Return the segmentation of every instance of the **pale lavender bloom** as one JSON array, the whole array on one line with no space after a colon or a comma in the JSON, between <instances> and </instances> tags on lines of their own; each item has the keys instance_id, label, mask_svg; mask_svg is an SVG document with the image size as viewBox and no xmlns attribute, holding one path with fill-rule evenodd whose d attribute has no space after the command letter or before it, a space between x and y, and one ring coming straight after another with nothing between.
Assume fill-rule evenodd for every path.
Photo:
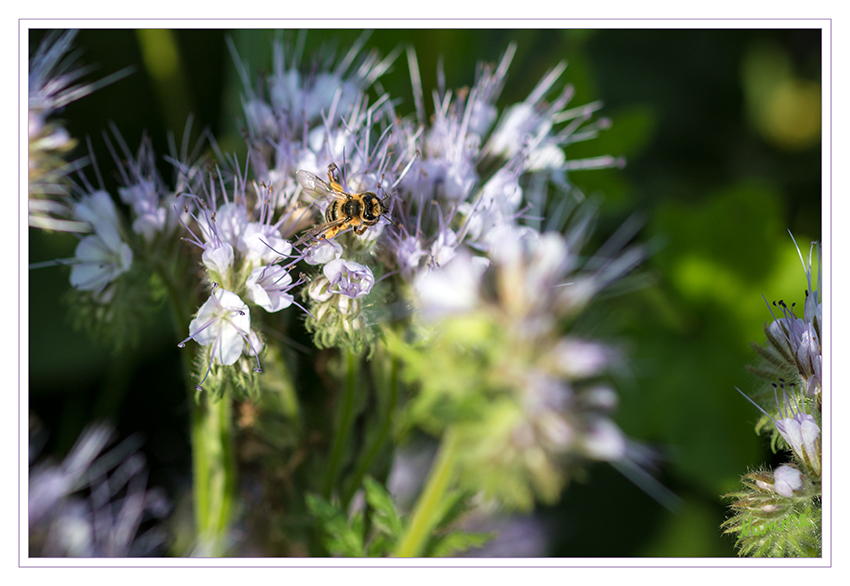
<instances>
[{"instance_id":1,"label":"pale lavender bloom","mask_svg":"<svg viewBox=\"0 0 850 586\"><path fill-rule=\"evenodd\" d=\"M389 67L396 57L397 51L383 59L374 53L360 54L369 33L365 33L339 61L327 56L318 68L302 68L300 50L293 50L279 38L274 41L272 73L266 79L266 88L254 88L247 66L238 56L232 41L229 46L246 94L243 98L249 140L254 148L254 161L257 179L274 187L276 193L292 193L296 186L294 178L297 169L324 169L328 163L341 160L343 149L346 154L346 161L356 167L365 167L364 163L372 153L359 153L357 147L362 141L358 136L361 128L370 126L373 107L367 109L364 93Z\"/></svg>"},{"instance_id":2,"label":"pale lavender bloom","mask_svg":"<svg viewBox=\"0 0 850 586\"><path fill-rule=\"evenodd\" d=\"M90 427L84 431L71 451L60 465L45 461L33 463L30 468L28 505L30 555L52 557L129 557L161 554L166 535L157 527L141 530L142 524L166 514L168 506L162 491L146 489L147 475L143 456L137 452L138 442L131 438L104 454L104 449L114 437L111 427L102 424Z\"/></svg>"},{"instance_id":3,"label":"pale lavender bloom","mask_svg":"<svg viewBox=\"0 0 850 586\"><path fill-rule=\"evenodd\" d=\"M77 204L74 212L77 219L91 225L94 234L84 237L76 247L71 269L70 282L77 289L101 293L109 283L131 268L133 257L133 252L129 245L122 240L120 234L120 223L115 206L110 196L105 191L97 191L83 197Z\"/></svg>"},{"instance_id":4,"label":"pale lavender bloom","mask_svg":"<svg viewBox=\"0 0 850 586\"><path fill-rule=\"evenodd\" d=\"M579 257L579 234L567 230L567 235L551 232L540 234L527 227L506 223L494 229L490 257L473 256L461 245L451 262L422 274L414 281L419 314L425 322L466 314L490 321L502 332L497 352L500 377L499 394L509 389L516 401L514 408L504 406L498 417L499 427L486 444L473 450L485 461L496 460L507 472L527 475L530 493L510 495L526 505L532 488L547 500L556 499L563 475L569 472L564 459L581 458L608 462L618 466L640 470L641 462L636 459L624 433L609 416L617 402L615 393L609 388L588 385L593 378L609 371L618 355L610 346L596 341L564 335L560 323L581 308L575 305L568 281L580 277L593 284L588 296L611 281L610 265L602 270ZM616 273L621 274L634 264L621 261L622 251L618 250L609 264L619 265Z\"/></svg>"},{"instance_id":5,"label":"pale lavender bloom","mask_svg":"<svg viewBox=\"0 0 850 586\"><path fill-rule=\"evenodd\" d=\"M484 149L486 153L509 159L521 154L527 158L525 168L536 171L547 170L560 173L568 170L622 166L622 160L607 156L568 162L562 148L569 144L594 138L600 130L610 126L610 121L605 119L586 125L596 111L602 107L601 101L566 110L565 106L570 102L574 94L574 88L568 84L555 99L546 97L566 67L566 62L562 62L545 75L525 101L512 106L503 114ZM557 130L556 125L565 122L570 122L565 126Z\"/></svg>"},{"instance_id":6,"label":"pale lavender bloom","mask_svg":"<svg viewBox=\"0 0 850 586\"><path fill-rule=\"evenodd\" d=\"M582 435L582 452L586 457L597 460L613 462L623 460L628 456L626 438L621 430L610 418L599 416L591 418Z\"/></svg>"},{"instance_id":7,"label":"pale lavender bloom","mask_svg":"<svg viewBox=\"0 0 850 586\"><path fill-rule=\"evenodd\" d=\"M259 339L251 330L249 308L234 292L215 287L210 297L199 309L197 315L189 325L190 335L177 346L183 348L186 342L193 339L202 346L212 345L207 372L198 387L205 381L211 370L213 359L223 365L233 365L247 348L250 354L256 357L257 363L256 372L262 372L259 361Z\"/></svg>"},{"instance_id":8,"label":"pale lavender bloom","mask_svg":"<svg viewBox=\"0 0 850 586\"><path fill-rule=\"evenodd\" d=\"M337 259L326 264L323 268L323 273L330 283L328 291L354 299L362 297L368 294L375 282L371 269L359 263L342 259Z\"/></svg>"},{"instance_id":9,"label":"pale lavender bloom","mask_svg":"<svg viewBox=\"0 0 850 586\"><path fill-rule=\"evenodd\" d=\"M770 369L780 367L779 376L799 376L807 395L813 397L820 394L822 386L821 311L822 304L819 299L821 283L820 270L817 279L813 283L813 253L816 248L820 260L820 251L817 243L813 243L808 257L808 261L804 261L798 247L797 249L806 274L808 285L804 307L804 318L797 318L794 312L795 303L788 307L783 301L774 302L773 306L781 310L784 317L775 318L765 329L769 346L760 352L768 359Z\"/></svg>"},{"instance_id":10,"label":"pale lavender bloom","mask_svg":"<svg viewBox=\"0 0 850 586\"><path fill-rule=\"evenodd\" d=\"M151 143L147 137L143 138L142 143L136 156L133 156L117 129L113 125L113 131L121 151L121 155L115 150L108 136L104 135L108 146L117 165L123 185L117 190L121 200L130 207L135 217L132 226L133 231L141 235L147 242L151 242L157 235L165 230L170 212L162 201L164 187L156 168L155 158ZM169 227L174 228L177 221L171 220Z\"/></svg>"},{"instance_id":11,"label":"pale lavender bloom","mask_svg":"<svg viewBox=\"0 0 850 586\"><path fill-rule=\"evenodd\" d=\"M458 210L466 217L464 228L470 241L489 248L493 241L498 239L494 235L499 227L506 225L513 226L516 221L519 207L523 197L523 191L519 184L519 173L506 167L499 170L485 183L479 196L473 203L463 203Z\"/></svg>"},{"instance_id":12,"label":"pale lavender bloom","mask_svg":"<svg viewBox=\"0 0 850 586\"><path fill-rule=\"evenodd\" d=\"M132 251L126 243L121 242L116 249L110 248L106 241L95 235L84 237L75 248L75 257L71 260L75 264L71 267L70 284L79 290L92 291L98 294L104 291L108 284L130 269L133 257ZM106 295L101 301L108 301L110 295Z\"/></svg>"},{"instance_id":13,"label":"pale lavender bloom","mask_svg":"<svg viewBox=\"0 0 850 586\"><path fill-rule=\"evenodd\" d=\"M570 337L562 337L541 359L550 366L552 370L569 379L577 379L588 378L600 374L612 364L613 353L610 347L602 343Z\"/></svg>"},{"instance_id":14,"label":"pale lavender bloom","mask_svg":"<svg viewBox=\"0 0 850 586\"><path fill-rule=\"evenodd\" d=\"M121 227L121 222L113 200L107 192L102 190L98 190L84 195L79 199L74 208L74 215L76 219L87 223L91 226L91 230L107 243L111 248L117 248L122 239L120 235Z\"/></svg>"},{"instance_id":15,"label":"pale lavender bloom","mask_svg":"<svg viewBox=\"0 0 850 586\"><path fill-rule=\"evenodd\" d=\"M119 188L119 195L125 203L131 204L136 215L132 227L135 232L143 236L146 241L150 242L160 233L164 230L168 214L166 208L157 206L158 193L152 181L143 181L128 188Z\"/></svg>"},{"instance_id":16,"label":"pale lavender bloom","mask_svg":"<svg viewBox=\"0 0 850 586\"><path fill-rule=\"evenodd\" d=\"M191 196L190 201L196 202L197 213L192 213L201 234L196 234L187 226L191 236L188 240L203 250L202 261L210 274L210 280L239 291L244 284L233 282L236 277L245 275L255 268L272 263L277 259L289 256L292 250L291 244L280 235L280 227L288 217L285 213L277 221L273 221L275 201L260 185L255 184L257 203L249 213L245 190L248 178L236 175L232 180L232 192L229 197L222 179L217 188L215 179L204 184L206 197ZM217 195L220 191L223 197L221 203Z\"/></svg>"},{"instance_id":17,"label":"pale lavender bloom","mask_svg":"<svg viewBox=\"0 0 850 586\"><path fill-rule=\"evenodd\" d=\"M452 92L440 85L434 96L434 117L430 125L425 118L424 100L415 53L408 52L419 126L403 118L397 128L401 150L413 159L400 183L401 223L391 234L397 246L403 242L414 252L417 245L431 252L427 267L439 266L450 261L461 242L481 252L495 254L493 250L513 237L502 230L520 229L519 239L533 238L534 229L527 226L520 227L519 221L534 205L530 198L544 193L546 181L553 177L563 184L566 170L614 165L613 157L568 162L562 150L567 144L592 137L608 123L586 124L601 103L566 110L574 92L570 86L551 97L566 64L562 63L546 75L525 101L508 109L492 131L496 110L493 105L504 84L515 47L511 45L495 70L482 65L472 89ZM599 290L632 268L642 257L623 255L608 264L605 271L591 271L579 277L570 292L571 304L580 308ZM397 264L407 279L416 279L406 257L402 256ZM579 244L584 227L570 228L571 244ZM526 192L531 172L546 170L539 181L531 181L531 189ZM564 255L573 262L579 257L570 250ZM480 176L480 169L493 169L488 175ZM541 297L543 304L553 297L547 294ZM404 239L408 235L415 235L418 242Z\"/></svg>"},{"instance_id":18,"label":"pale lavender bloom","mask_svg":"<svg viewBox=\"0 0 850 586\"><path fill-rule=\"evenodd\" d=\"M243 235L249 224L248 215L244 202L227 201L215 210L215 217L209 216L206 233L209 241L219 240L230 245L235 249L239 249Z\"/></svg>"},{"instance_id":19,"label":"pale lavender bloom","mask_svg":"<svg viewBox=\"0 0 850 586\"><path fill-rule=\"evenodd\" d=\"M235 257L233 248L230 244L214 240L207 244L202 256L202 263L214 278L222 279L226 275L231 274Z\"/></svg>"},{"instance_id":20,"label":"pale lavender bloom","mask_svg":"<svg viewBox=\"0 0 850 586\"><path fill-rule=\"evenodd\" d=\"M784 383L779 385L773 384L776 405L780 418L776 419L741 391L737 389L741 394L773 422L778 432L794 453L800 462L809 468L816 477L820 477L821 471L821 454L820 429L814 416L805 412L805 397L802 391L799 395L792 385L790 393L786 390ZM782 399L780 400L778 391L781 387Z\"/></svg>"},{"instance_id":21,"label":"pale lavender bloom","mask_svg":"<svg viewBox=\"0 0 850 586\"><path fill-rule=\"evenodd\" d=\"M773 487L777 494L789 498L794 497L794 491L798 491L803 488L803 478L799 470L793 467L785 465L780 465L774 472L774 485Z\"/></svg>"},{"instance_id":22,"label":"pale lavender bloom","mask_svg":"<svg viewBox=\"0 0 850 586\"><path fill-rule=\"evenodd\" d=\"M344 113L358 94L373 84L389 67L396 57L395 53L384 59L373 53L359 55L369 35L365 32L341 59L331 69L312 72L302 76L298 69L298 57L292 60L289 67L285 64L283 43L276 40L274 46L273 73L269 79L269 87L273 109L278 112L285 113L292 117L291 124L296 125L302 123L304 119L311 122L332 109Z\"/></svg>"},{"instance_id":23,"label":"pale lavender bloom","mask_svg":"<svg viewBox=\"0 0 850 586\"><path fill-rule=\"evenodd\" d=\"M63 110L65 106L126 75L126 71L119 72L93 83L78 83L93 68L77 65L79 53L70 51L78 30L51 31L44 38L29 62L28 113L29 222L31 226L45 229L78 232L85 231L85 226L68 218L72 215L72 208L60 200L68 195L67 176L87 163L85 159L69 162L64 158L77 143L63 126L50 119Z\"/></svg>"},{"instance_id":24,"label":"pale lavender bloom","mask_svg":"<svg viewBox=\"0 0 850 586\"><path fill-rule=\"evenodd\" d=\"M254 264L259 263L269 263L280 257L288 257L292 250L291 244L281 237L279 230L276 226L257 222L250 222L246 228L239 242L240 250L247 262Z\"/></svg>"},{"instance_id":25,"label":"pale lavender bloom","mask_svg":"<svg viewBox=\"0 0 850 586\"><path fill-rule=\"evenodd\" d=\"M400 230L395 232L394 239L395 241L392 247L396 257L396 261L403 279L410 281L418 272L421 259L428 256L428 252L423 248L419 237L407 235L403 225Z\"/></svg>"},{"instance_id":26,"label":"pale lavender bloom","mask_svg":"<svg viewBox=\"0 0 850 586\"><path fill-rule=\"evenodd\" d=\"M286 269L278 265L271 265L255 268L247 279L247 297L252 301L269 312L276 312L288 307L293 303L294 297L288 292L301 282L293 283L291 275Z\"/></svg>"},{"instance_id":27,"label":"pale lavender bloom","mask_svg":"<svg viewBox=\"0 0 850 586\"><path fill-rule=\"evenodd\" d=\"M494 104L503 86L508 66L515 51L515 45L510 45L495 73L485 66L480 69L475 84L468 92L451 92L442 87L434 96L434 120L419 137L421 145L422 158L414 162L402 185L415 193L422 192L427 199L439 196L453 202L465 201L480 178L476 168L478 162L483 136L490 128L496 115ZM415 53L411 48L407 55L413 83L419 126L426 125L421 82ZM437 77L443 79L442 62ZM410 131L403 128L403 134Z\"/></svg>"},{"instance_id":28,"label":"pale lavender bloom","mask_svg":"<svg viewBox=\"0 0 850 586\"><path fill-rule=\"evenodd\" d=\"M248 334L250 330L250 314L247 306L236 294L220 288L216 288L212 295L199 309L197 315L189 325L190 334L188 338L182 341L178 346L183 347L188 340L193 339L202 346L213 345L212 354L221 364L228 365L234 364L241 354Z\"/></svg>"},{"instance_id":29,"label":"pale lavender bloom","mask_svg":"<svg viewBox=\"0 0 850 586\"><path fill-rule=\"evenodd\" d=\"M201 213L199 218L192 214L200 231L200 237L186 226L191 236L187 240L202 249L202 262L210 273L212 282L221 282L232 288L231 276L237 271L235 266L236 254L242 235L248 224L248 215L244 204L227 201L216 207L214 186L208 204L199 205Z\"/></svg>"},{"instance_id":30,"label":"pale lavender bloom","mask_svg":"<svg viewBox=\"0 0 850 586\"><path fill-rule=\"evenodd\" d=\"M308 249L303 260L310 265L326 264L340 258L342 254L342 246L335 240L329 240L325 239L320 241Z\"/></svg>"},{"instance_id":31,"label":"pale lavender bloom","mask_svg":"<svg viewBox=\"0 0 850 586\"><path fill-rule=\"evenodd\" d=\"M780 434L795 454L800 460L809 464L816 475L820 475L821 448L819 434L820 430L813 415L798 412L791 416L776 421L776 427Z\"/></svg>"},{"instance_id":32,"label":"pale lavender bloom","mask_svg":"<svg viewBox=\"0 0 850 586\"><path fill-rule=\"evenodd\" d=\"M430 255L431 262L435 267L439 267L451 261L455 256L460 243L457 234L452 230L446 226L442 226L430 248Z\"/></svg>"},{"instance_id":33,"label":"pale lavender bloom","mask_svg":"<svg viewBox=\"0 0 850 586\"><path fill-rule=\"evenodd\" d=\"M782 301L774 302L773 306L781 309L783 317L776 318L764 328L769 344L763 348L753 343L754 348L764 359L763 367L751 369L758 375L778 383L772 383L777 415L773 416L739 390L752 403L774 423L777 431L793 452L807 473L820 477L821 471L821 456L820 429L815 415L819 414L822 385L821 324L821 304L819 299L821 280L819 271L817 279L813 279L812 261L815 249L819 249L817 243L813 243L807 261L803 260L802 253L797 249L806 274L807 284L804 318L797 318L794 313L794 304L789 306Z\"/></svg>"},{"instance_id":34,"label":"pale lavender bloom","mask_svg":"<svg viewBox=\"0 0 850 586\"><path fill-rule=\"evenodd\" d=\"M481 277L487 266L487 259L473 256L464 248L449 262L429 271L421 273L413 283L417 294L417 309L426 320L438 319L449 315L470 312L479 306L480 298Z\"/></svg>"}]
</instances>

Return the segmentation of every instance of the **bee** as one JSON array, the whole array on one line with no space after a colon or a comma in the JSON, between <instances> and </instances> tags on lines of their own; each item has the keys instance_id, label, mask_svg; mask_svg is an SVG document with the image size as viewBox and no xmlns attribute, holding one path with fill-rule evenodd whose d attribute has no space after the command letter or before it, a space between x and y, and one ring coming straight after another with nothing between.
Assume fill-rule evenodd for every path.
<instances>
[{"instance_id":1,"label":"bee","mask_svg":"<svg viewBox=\"0 0 850 586\"><path fill-rule=\"evenodd\" d=\"M345 191L339 182L337 174L338 169L334 162L328 166L328 183L308 171L298 169L296 177L304 192L313 197L331 199L324 213L325 222L307 231L295 244L299 245L311 241L318 241L331 239L339 233L350 228L354 229L355 234L362 235L368 227L375 226L382 215L392 223L388 216L389 210L385 203L385 198L380 200L374 192L350 193Z\"/></svg>"}]
</instances>

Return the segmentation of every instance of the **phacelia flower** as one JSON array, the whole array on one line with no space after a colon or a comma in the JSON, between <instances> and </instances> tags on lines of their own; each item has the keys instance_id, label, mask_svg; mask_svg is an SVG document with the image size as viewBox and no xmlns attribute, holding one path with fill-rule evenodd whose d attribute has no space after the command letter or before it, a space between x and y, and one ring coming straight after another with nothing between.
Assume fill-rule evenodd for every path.
<instances>
[{"instance_id":1,"label":"phacelia flower","mask_svg":"<svg viewBox=\"0 0 850 586\"><path fill-rule=\"evenodd\" d=\"M563 335L563 321L582 309L586 302L576 304L570 283L582 279L594 285L584 289L593 293L603 286L603 276L579 256L579 249L567 245L568 237L551 231L541 235L520 226L504 228L496 239L489 258L471 254L464 245L446 265L432 268L415 280L417 314L425 331L421 363L409 359L409 372L417 372L423 390L413 403L411 416L431 430L451 424L462 444L458 454L461 483L520 510L530 508L536 498L553 503L582 460L596 460L633 465L629 440L611 418L617 395L609 388L600 386L596 380L618 364L618 354L611 346L575 334ZM633 267L634 263L622 263L620 276ZM454 413L452 422L441 419L441 413Z\"/></svg>"},{"instance_id":2,"label":"phacelia flower","mask_svg":"<svg viewBox=\"0 0 850 586\"><path fill-rule=\"evenodd\" d=\"M125 70L92 83L78 83L92 68L77 65L78 55L70 50L78 31L68 30L48 33L30 59L28 115L29 157L29 224L34 227L52 230L80 232L86 228L71 218L73 208L64 200L69 194L68 175L86 165L85 158L70 162L65 159L76 148L77 142L62 125L52 118L66 106L127 74Z\"/></svg>"},{"instance_id":3,"label":"phacelia flower","mask_svg":"<svg viewBox=\"0 0 850 586\"><path fill-rule=\"evenodd\" d=\"M193 339L202 346L211 346L209 364L205 375L198 387L205 381L212 367L213 359L223 365L232 365L239 359L246 347L258 359L255 371L261 372L258 355L259 349L254 341L257 336L252 336L249 310L247 306L235 293L216 287L210 297L199 309L197 315L189 325L190 336L177 345L182 348L188 340Z\"/></svg>"},{"instance_id":4,"label":"phacelia flower","mask_svg":"<svg viewBox=\"0 0 850 586\"><path fill-rule=\"evenodd\" d=\"M286 269L278 265L267 265L253 270L249 276L246 285L248 298L255 303L269 312L276 312L288 307L293 303L293 296L288 292L299 283L293 283L292 277Z\"/></svg>"},{"instance_id":5,"label":"phacelia flower","mask_svg":"<svg viewBox=\"0 0 850 586\"><path fill-rule=\"evenodd\" d=\"M780 465L774 472L774 490L782 496L789 498L794 496L794 491L800 490L804 485L803 478L799 470L791 466L785 465Z\"/></svg>"},{"instance_id":6,"label":"phacelia flower","mask_svg":"<svg viewBox=\"0 0 850 586\"><path fill-rule=\"evenodd\" d=\"M375 282L372 272L368 267L359 263L342 259L336 259L325 265L322 271L330 283L328 291L354 299L362 297L368 294Z\"/></svg>"},{"instance_id":7,"label":"phacelia flower","mask_svg":"<svg viewBox=\"0 0 850 586\"><path fill-rule=\"evenodd\" d=\"M783 310L783 317L776 318L764 328L768 341L767 347L752 345L764 360L764 365L750 370L771 382L772 392L754 395L762 404L737 390L764 415L756 426L756 431L772 427L772 448L783 442L790 450L794 459L793 463L779 466L773 472L762 469L742 476L744 490L723 496L736 499L730 506L734 514L723 523L726 533L737 534L738 555L782 557L819 556L821 551L821 489L822 457L820 431L821 409L821 370L819 277L815 289L812 276L812 252L806 264L797 248L808 280L804 318L800 319L794 315L793 304L789 308L783 301L773 304Z\"/></svg>"},{"instance_id":8,"label":"phacelia flower","mask_svg":"<svg viewBox=\"0 0 850 586\"><path fill-rule=\"evenodd\" d=\"M75 208L75 216L79 221L88 223L94 233L81 239L75 250L75 257L70 261L72 265L70 279L71 284L77 289L102 293L108 284L130 269L133 259L133 252L129 245L123 241L120 235L120 221L114 204L109 194L103 191L97 191L81 198Z\"/></svg>"},{"instance_id":9,"label":"phacelia flower","mask_svg":"<svg viewBox=\"0 0 850 586\"><path fill-rule=\"evenodd\" d=\"M753 347L765 360L761 367L751 369L755 374L772 381L782 378L787 381L797 381L803 388L808 396L819 400L822 384L821 303L820 298L821 280L820 269L816 279L813 279L813 258L815 251L820 264L820 251L817 243L813 243L806 262L798 248L798 252L805 271L808 286L805 292L805 301L802 318L796 316L794 312L796 304L789 306L783 301L774 302L773 306L782 312L781 318L773 314L773 309L769 307L774 319L764 327L768 343L766 347L757 346L754 342Z\"/></svg>"},{"instance_id":10,"label":"phacelia flower","mask_svg":"<svg viewBox=\"0 0 850 586\"><path fill-rule=\"evenodd\" d=\"M86 429L63 461L57 464L44 459L32 462L30 467L28 509L30 555L50 557L128 557L164 554L165 532L157 525L143 531L142 524L148 519L162 519L168 511L168 504L162 491L148 488L144 457L138 452L139 442L134 438L129 438L105 454L104 449L114 438L114 429L99 423Z\"/></svg>"}]
</instances>

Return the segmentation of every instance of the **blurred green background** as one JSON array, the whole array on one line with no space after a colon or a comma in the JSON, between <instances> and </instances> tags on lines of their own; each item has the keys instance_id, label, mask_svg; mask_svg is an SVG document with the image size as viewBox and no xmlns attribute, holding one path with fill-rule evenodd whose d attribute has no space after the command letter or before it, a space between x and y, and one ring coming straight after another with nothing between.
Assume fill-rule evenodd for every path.
<instances>
[{"instance_id":1,"label":"blurred green background","mask_svg":"<svg viewBox=\"0 0 850 586\"><path fill-rule=\"evenodd\" d=\"M563 78L577 86L573 106L601 98L613 126L594 140L569 146L569 159L606 154L626 156L625 169L575 172L571 180L587 195L605 196L596 244L636 211L645 222L639 237L654 249L643 270L652 285L604 301L597 333L626 350L630 370L618 380L621 399L617 420L628 434L660 450L659 480L682 500L676 510L668 511L609 466L596 465L586 482L570 486L558 507L537 510L549 533L551 556L731 556L734 542L718 530L726 512L720 494L736 489L741 474L772 458L765 441L752 432L758 413L734 389L750 389L759 383L744 370L756 358L749 342L763 340L762 326L770 316L763 299L802 302L806 279L787 230L791 230L805 253L810 241L820 239L821 199L820 94L821 30L375 30L365 46L386 54L399 45L415 46L429 110L439 60L443 61L447 88L472 85L477 60L496 61L512 40L518 46L499 105L522 101L545 73L563 59L570 63ZM67 450L88 420L109 416L123 434L142 432L153 485L163 486L174 497L190 486L187 408L176 345L185 333L162 330L168 315L154 316L135 350L114 353L70 326L62 298L68 287L68 269L54 267L30 272L30 407L51 434L43 452L61 454ZM229 35L253 72L270 71L272 31L189 30L83 30L75 41L84 63L98 66L89 81L132 65L134 73L69 106L61 116L73 137L91 140L106 186L114 191L115 179L102 134L113 121L133 150L147 131L158 154L167 152L167 132L181 138L188 114L194 114L194 133L208 125L224 148L243 149L236 122L240 115L240 86L224 39ZM30 231L30 262L73 256L74 237ZM414 112L407 61L403 53L379 84L400 102L399 112ZM312 30L306 36L305 56L318 47L348 48L361 30ZM44 32L30 31L31 54Z\"/></svg>"}]
</instances>

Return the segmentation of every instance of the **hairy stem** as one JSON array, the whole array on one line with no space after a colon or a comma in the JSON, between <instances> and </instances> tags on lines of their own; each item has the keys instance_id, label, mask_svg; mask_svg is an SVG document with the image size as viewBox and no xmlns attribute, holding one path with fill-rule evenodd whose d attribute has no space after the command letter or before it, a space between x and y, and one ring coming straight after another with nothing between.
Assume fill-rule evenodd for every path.
<instances>
[{"instance_id":1,"label":"hairy stem","mask_svg":"<svg viewBox=\"0 0 850 586\"><path fill-rule=\"evenodd\" d=\"M203 556L219 556L224 554L232 514L236 482L236 467L233 452L231 425L231 401L226 397L214 402L206 393L196 394L192 378L192 352L185 348L181 353L184 379L186 383L191 411L190 419L192 452L195 543L193 554ZM188 304L193 296L182 295L167 266L156 262L155 269L166 288L175 331L179 334L188 324L191 312Z\"/></svg>"},{"instance_id":2,"label":"hairy stem","mask_svg":"<svg viewBox=\"0 0 850 586\"><path fill-rule=\"evenodd\" d=\"M195 521L197 540L195 555L206 557L220 556L225 553L227 536L232 514L235 491L235 463L233 453L231 426L231 402L227 396L217 401L202 392L192 404L192 421L193 485Z\"/></svg>"}]
</instances>

